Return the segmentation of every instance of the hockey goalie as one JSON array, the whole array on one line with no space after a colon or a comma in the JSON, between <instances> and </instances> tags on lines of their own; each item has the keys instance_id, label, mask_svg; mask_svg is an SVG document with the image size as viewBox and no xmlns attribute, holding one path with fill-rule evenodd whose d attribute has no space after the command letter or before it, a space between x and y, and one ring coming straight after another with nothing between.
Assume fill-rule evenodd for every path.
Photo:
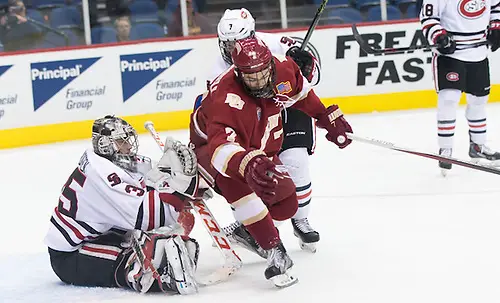
<instances>
[{"instance_id":1,"label":"hockey goalie","mask_svg":"<svg viewBox=\"0 0 500 303\"><path fill-rule=\"evenodd\" d=\"M54 273L65 283L82 286L117 287L127 288L140 292L161 292L177 294L192 294L198 292L198 285L194 277L197 263L199 248L197 241L188 236L194 224L194 217L186 208L189 199L193 199L198 187L197 162L193 152L178 141L168 146L158 164L152 167L150 159L137 154L138 146L137 132L130 124L118 117L108 116L94 121L92 131L92 148L85 151L76 167L64 185L58 203L53 212L49 229L45 239Z\"/></svg>"}]
</instances>

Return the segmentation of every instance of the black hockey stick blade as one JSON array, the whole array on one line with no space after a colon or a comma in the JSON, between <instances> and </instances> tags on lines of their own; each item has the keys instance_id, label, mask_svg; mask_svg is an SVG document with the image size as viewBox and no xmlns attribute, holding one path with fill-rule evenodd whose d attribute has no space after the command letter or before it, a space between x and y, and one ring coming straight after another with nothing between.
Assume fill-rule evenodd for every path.
<instances>
[{"instance_id":1,"label":"black hockey stick blade","mask_svg":"<svg viewBox=\"0 0 500 303\"><path fill-rule=\"evenodd\" d=\"M422 50L430 50L439 46L437 45L416 45L407 47L391 48L375 48L370 45L366 40L364 40L362 36L357 29L356 24L352 24L351 28L355 39L359 45L362 50L369 54L390 54L401 53L409 51ZM473 48L485 45L489 45L487 41L484 41L471 44L457 45L457 47L464 49Z\"/></svg>"},{"instance_id":2,"label":"black hockey stick blade","mask_svg":"<svg viewBox=\"0 0 500 303\"><path fill-rule=\"evenodd\" d=\"M316 13L310 26L309 27L305 37L300 48L302 50L304 50L308 43L312 35L312 34L320 19L320 17L325 8L327 4L328 0L323 0L318 9Z\"/></svg>"},{"instance_id":3,"label":"black hockey stick blade","mask_svg":"<svg viewBox=\"0 0 500 303\"><path fill-rule=\"evenodd\" d=\"M368 54L377 54L380 49L376 49L370 46L362 37L357 28L355 23L353 23L351 27L353 34L354 37L357 42L362 50L366 52Z\"/></svg>"},{"instance_id":4,"label":"black hockey stick blade","mask_svg":"<svg viewBox=\"0 0 500 303\"><path fill-rule=\"evenodd\" d=\"M371 138L362 137L348 133L347 135L349 139L355 141L373 145L393 150L410 154L440 161L447 163L481 171L495 174L500 175L500 170L494 167L457 159L455 158L442 156L437 154L415 151L407 148L399 147L394 144L390 142L385 141Z\"/></svg>"}]
</instances>

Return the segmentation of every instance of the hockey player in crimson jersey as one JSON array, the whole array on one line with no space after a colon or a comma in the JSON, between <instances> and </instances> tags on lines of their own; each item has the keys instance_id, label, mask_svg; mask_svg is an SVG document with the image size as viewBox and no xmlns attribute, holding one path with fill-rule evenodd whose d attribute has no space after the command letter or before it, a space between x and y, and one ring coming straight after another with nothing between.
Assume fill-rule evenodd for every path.
<instances>
[{"instance_id":1,"label":"hockey player in crimson jersey","mask_svg":"<svg viewBox=\"0 0 500 303\"><path fill-rule=\"evenodd\" d=\"M152 168L150 159L137 155L138 146L137 133L131 125L118 117L108 116L94 121L92 132L93 149L85 151L76 167L63 187L59 202L53 213L49 230L45 238L54 272L65 283L82 286L123 287L142 292L155 291L185 294L196 293L198 288L193 276L198 256L198 243L187 236L194 225L194 216L184 209L186 199L194 198L198 183L196 157L192 151L177 141L171 141L165 148L164 154L156 166ZM183 231L180 235L174 233L174 228L180 225ZM162 228L162 232L152 230Z\"/></svg>"},{"instance_id":2,"label":"hockey player in crimson jersey","mask_svg":"<svg viewBox=\"0 0 500 303\"><path fill-rule=\"evenodd\" d=\"M265 272L265 277L272 280L277 287L286 287L298 281L288 270L294 265L281 241L272 219L282 221L289 219L296 213L298 206L295 186L277 156L281 148L283 139L283 123L280 113L290 107L299 109L318 120L318 125L328 130L327 139L343 148L351 143L345 132L353 132L336 104L326 108L311 89L311 84L305 79L296 63L290 57L273 56L267 46L257 36L236 41L232 56L234 65L212 82L200 105L191 116L190 134L201 169L212 178L209 181L219 194L224 196L234 209L235 219L243 224L242 232L247 233L246 242L268 260L268 266Z\"/></svg>"},{"instance_id":3,"label":"hockey player in crimson jersey","mask_svg":"<svg viewBox=\"0 0 500 303\"><path fill-rule=\"evenodd\" d=\"M456 111L462 92L466 92L467 106L465 115L469 125L469 133L470 139L469 156L474 160L484 159L496 161L500 159L500 153L494 151L486 146L486 106L490 89L489 67L487 41L494 53L500 46L500 0L423 0L420 13L420 20L423 28L423 32L431 44L438 44L433 60L433 73L438 99L438 110L437 117L439 153L446 156L452 156L453 140L456 121ZM439 162L443 175L451 168L451 164ZM469 45L484 42L481 46L473 47Z\"/></svg>"},{"instance_id":4,"label":"hockey player in crimson jersey","mask_svg":"<svg viewBox=\"0 0 500 303\"><path fill-rule=\"evenodd\" d=\"M295 235L299 238L300 247L306 251L316 252L316 243L320 240L319 234L310 224L308 219L312 198L312 184L309 169L309 156L313 154L315 146L315 123L313 119L301 111L290 107L286 112L286 120L284 116L285 111L282 112L283 124L283 143L278 155L295 184L299 208L291 220ZM299 66L303 74L312 86L317 85L320 78L320 70L318 62L309 52L300 50L298 43L290 37L255 31L255 20L246 8L231 10L227 9L217 25L219 45L221 55L215 58L216 62L212 71L211 81L233 64L231 56L235 41L254 36L260 38L268 47L273 55L290 56ZM234 231L238 232L239 222L236 222L223 229L229 234L231 239Z\"/></svg>"}]
</instances>

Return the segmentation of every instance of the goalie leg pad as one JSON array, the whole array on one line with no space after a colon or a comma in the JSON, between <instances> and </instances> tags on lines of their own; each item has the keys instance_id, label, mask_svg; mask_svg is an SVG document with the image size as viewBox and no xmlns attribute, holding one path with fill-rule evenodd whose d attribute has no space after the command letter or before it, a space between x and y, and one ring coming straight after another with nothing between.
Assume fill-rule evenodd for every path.
<instances>
[{"instance_id":1,"label":"goalie leg pad","mask_svg":"<svg viewBox=\"0 0 500 303\"><path fill-rule=\"evenodd\" d=\"M189 294L198 292L198 286L194 278L199 249L198 243L189 237L171 236L160 234L147 233L142 231L134 231L132 238L132 251L129 252L117 268L116 275L116 280L118 284L121 279L120 274L124 274L126 284L131 288L141 293L162 291L166 293ZM124 267L124 271L120 269Z\"/></svg>"},{"instance_id":2,"label":"goalie leg pad","mask_svg":"<svg viewBox=\"0 0 500 303\"><path fill-rule=\"evenodd\" d=\"M193 294L198 292L198 285L195 279L195 273L199 250L197 242L191 239L185 242L180 236L174 236L165 242L165 250L168 257L168 272L161 277L162 284L162 288L175 288L179 294L185 295L188 294Z\"/></svg>"}]
</instances>

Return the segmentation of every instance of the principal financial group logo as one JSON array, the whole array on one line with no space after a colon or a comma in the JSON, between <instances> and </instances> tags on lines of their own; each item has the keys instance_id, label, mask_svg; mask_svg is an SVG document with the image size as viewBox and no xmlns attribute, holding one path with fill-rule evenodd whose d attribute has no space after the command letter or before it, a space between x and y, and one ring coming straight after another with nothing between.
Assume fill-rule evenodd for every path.
<instances>
[{"instance_id":1,"label":"principal financial group logo","mask_svg":"<svg viewBox=\"0 0 500 303\"><path fill-rule=\"evenodd\" d=\"M101 58L99 57L95 58L91 58L55 61L35 63L31 63L31 77L35 111L43 105L52 97L64 87L79 76L97 61Z\"/></svg>"},{"instance_id":2,"label":"principal financial group logo","mask_svg":"<svg viewBox=\"0 0 500 303\"><path fill-rule=\"evenodd\" d=\"M160 74L171 67L175 63L189 52L192 49L186 49L182 50L169 51L124 55L120 56L120 64L122 83L123 100L124 102L149 83Z\"/></svg>"},{"instance_id":3,"label":"principal financial group logo","mask_svg":"<svg viewBox=\"0 0 500 303\"><path fill-rule=\"evenodd\" d=\"M0 76L2 76L6 71L10 69L13 65L6 65L4 66L0 66Z\"/></svg>"}]
</instances>

